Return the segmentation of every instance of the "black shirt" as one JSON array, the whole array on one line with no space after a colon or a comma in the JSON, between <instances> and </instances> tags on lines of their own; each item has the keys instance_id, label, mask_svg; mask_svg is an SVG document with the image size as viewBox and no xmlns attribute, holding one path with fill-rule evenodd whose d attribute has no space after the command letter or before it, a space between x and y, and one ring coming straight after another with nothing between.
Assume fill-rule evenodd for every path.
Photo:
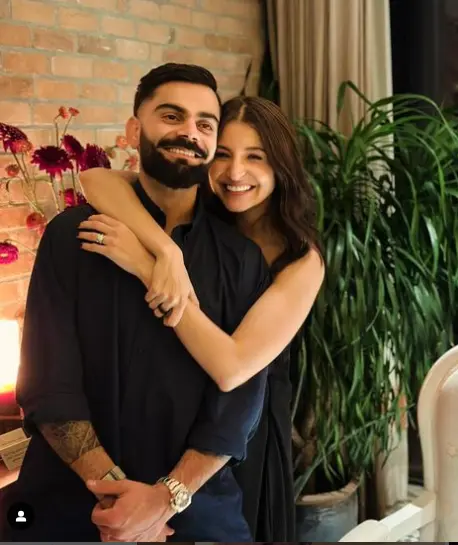
<instances>
[{"instance_id":1,"label":"black shirt","mask_svg":"<svg viewBox=\"0 0 458 545\"><path fill-rule=\"evenodd\" d=\"M17 394L25 413L26 424L33 434L16 489L17 498L34 504L36 524L21 539L39 540L56 539L64 534L38 533L38 520L51 526L77 523L79 529L87 528L88 534L95 528L86 519L95 501L81 481L57 456L38 433L33 433L37 423L73 420L91 420L103 446L130 479L151 483L170 472L187 448L244 459L248 440L256 428L263 404L266 370L260 373L244 385L230 393L222 393L189 354L172 330L156 319L144 300L145 289L139 280L119 268L102 256L80 250L77 229L80 222L94 212L88 205L66 210L50 223L42 239L32 275L27 304ZM185 263L203 311L226 332L232 333L249 309L270 283L268 269L259 247L207 212L198 198L192 224L176 227L171 236L182 248ZM191 507L170 521L178 538L230 541L243 536L240 492L230 468L226 467L209 481L194 497ZM164 227L165 216L137 183L137 193L153 217ZM212 531L207 530L210 519L220 520ZM74 541L75 533L67 535Z\"/></svg>"}]
</instances>

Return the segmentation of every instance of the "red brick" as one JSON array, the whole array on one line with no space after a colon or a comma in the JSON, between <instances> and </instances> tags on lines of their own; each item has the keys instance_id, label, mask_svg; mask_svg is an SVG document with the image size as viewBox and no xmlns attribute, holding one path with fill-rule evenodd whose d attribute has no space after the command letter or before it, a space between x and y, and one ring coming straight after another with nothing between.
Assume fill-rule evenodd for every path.
<instances>
[{"instance_id":1,"label":"red brick","mask_svg":"<svg viewBox=\"0 0 458 545\"><path fill-rule=\"evenodd\" d=\"M130 11L130 7L129 0L117 0L117 8L116 8L119 13L127 13Z\"/></svg>"},{"instance_id":2,"label":"red brick","mask_svg":"<svg viewBox=\"0 0 458 545\"><path fill-rule=\"evenodd\" d=\"M234 38L229 38L229 44L226 50L227 51L239 54L246 54L253 53L257 50L262 49L262 44L258 45L256 40L251 40L246 38L240 37Z\"/></svg>"},{"instance_id":3,"label":"red brick","mask_svg":"<svg viewBox=\"0 0 458 545\"><path fill-rule=\"evenodd\" d=\"M45 145L55 144L54 132L47 129L28 128L26 131L28 137L35 147Z\"/></svg>"},{"instance_id":4,"label":"red brick","mask_svg":"<svg viewBox=\"0 0 458 545\"><path fill-rule=\"evenodd\" d=\"M189 9L178 6L166 5L162 5L160 11L162 20L168 22L181 25L191 25L191 10Z\"/></svg>"},{"instance_id":5,"label":"red brick","mask_svg":"<svg viewBox=\"0 0 458 545\"><path fill-rule=\"evenodd\" d=\"M118 129L114 129L110 128L110 129L97 130L97 144L103 147L108 146L114 146L117 136L122 135L124 136L125 132L125 128L123 127Z\"/></svg>"},{"instance_id":6,"label":"red brick","mask_svg":"<svg viewBox=\"0 0 458 545\"><path fill-rule=\"evenodd\" d=\"M13 263L5 265L0 265L0 280L11 279L18 276L23 275L29 274L32 270L35 257L34 255L24 250L20 250L19 259ZM2 307L2 312L4 316L4 310Z\"/></svg>"},{"instance_id":7,"label":"red brick","mask_svg":"<svg viewBox=\"0 0 458 545\"><path fill-rule=\"evenodd\" d=\"M160 11L159 7L156 3L151 0L131 0L130 5L129 13L142 19L147 19L155 21L160 18Z\"/></svg>"},{"instance_id":8,"label":"red brick","mask_svg":"<svg viewBox=\"0 0 458 545\"><path fill-rule=\"evenodd\" d=\"M156 24L144 22L139 22L137 26L137 38L142 41L161 44L169 44L173 42L174 38L174 29L173 29L166 25Z\"/></svg>"},{"instance_id":9,"label":"red brick","mask_svg":"<svg viewBox=\"0 0 458 545\"><path fill-rule=\"evenodd\" d=\"M114 40L107 38L100 38L96 36L83 36L78 36L78 52L80 53L100 56L107 57L111 57L115 55L115 44Z\"/></svg>"},{"instance_id":10,"label":"red brick","mask_svg":"<svg viewBox=\"0 0 458 545\"><path fill-rule=\"evenodd\" d=\"M2 2L0 2L0 20L4 20L11 17L11 9L10 2L7 0L2 0Z\"/></svg>"},{"instance_id":11,"label":"red brick","mask_svg":"<svg viewBox=\"0 0 458 545\"><path fill-rule=\"evenodd\" d=\"M149 72L152 68L151 64L149 63L140 64L142 63L135 63L131 68L131 76L130 80L136 85L143 76Z\"/></svg>"},{"instance_id":12,"label":"red brick","mask_svg":"<svg viewBox=\"0 0 458 545\"><path fill-rule=\"evenodd\" d=\"M209 30L215 30L217 22L216 21L216 16L213 14L206 13L194 11L192 13L191 23L194 28L197 28Z\"/></svg>"},{"instance_id":13,"label":"red brick","mask_svg":"<svg viewBox=\"0 0 458 545\"><path fill-rule=\"evenodd\" d=\"M213 34L205 34L205 46L209 49L222 51L227 52L229 48L230 44L230 38L226 36L217 35Z\"/></svg>"},{"instance_id":14,"label":"red brick","mask_svg":"<svg viewBox=\"0 0 458 545\"><path fill-rule=\"evenodd\" d=\"M60 56L52 57L52 73L55 75L67 77L86 78L91 78L93 71L93 60L90 58L77 57L71 56L64 55Z\"/></svg>"},{"instance_id":15,"label":"red brick","mask_svg":"<svg viewBox=\"0 0 458 545\"><path fill-rule=\"evenodd\" d=\"M89 125L93 124L94 125L105 123L112 124L116 123L117 111L119 108L119 106L115 107L98 106L92 106L86 110L82 108L79 121L82 124Z\"/></svg>"},{"instance_id":16,"label":"red brick","mask_svg":"<svg viewBox=\"0 0 458 545\"><path fill-rule=\"evenodd\" d=\"M197 1L195 0L171 0L171 3L190 8L192 8L196 7L197 3Z\"/></svg>"},{"instance_id":17,"label":"red brick","mask_svg":"<svg viewBox=\"0 0 458 545\"><path fill-rule=\"evenodd\" d=\"M75 83L63 80L49 79L38 79L35 83L35 87L36 97L41 100L46 99L52 100L61 99L69 100L78 98L78 87Z\"/></svg>"},{"instance_id":18,"label":"red brick","mask_svg":"<svg viewBox=\"0 0 458 545\"><path fill-rule=\"evenodd\" d=\"M1 42L2 46L8 46L31 47L31 33L29 28L25 26L2 23L0 23L0 32Z\"/></svg>"},{"instance_id":19,"label":"red brick","mask_svg":"<svg viewBox=\"0 0 458 545\"><path fill-rule=\"evenodd\" d=\"M194 47L201 48L206 46L206 36L201 32L186 28L178 27L176 30L175 39L174 43L188 47Z\"/></svg>"},{"instance_id":20,"label":"red brick","mask_svg":"<svg viewBox=\"0 0 458 545\"><path fill-rule=\"evenodd\" d=\"M226 0L201 0L200 5L202 10L222 15L228 15L238 17L245 19L255 17L261 13L260 3L254 3Z\"/></svg>"},{"instance_id":21,"label":"red brick","mask_svg":"<svg viewBox=\"0 0 458 545\"><path fill-rule=\"evenodd\" d=\"M103 79L107 79L120 81L124 81L128 80L128 66L122 63L98 60L94 60L94 77Z\"/></svg>"},{"instance_id":22,"label":"red brick","mask_svg":"<svg viewBox=\"0 0 458 545\"><path fill-rule=\"evenodd\" d=\"M136 37L135 25L133 21L123 18L119 17L102 17L101 28L103 33L130 38L131 37ZM139 35L139 39L143 39Z\"/></svg>"},{"instance_id":23,"label":"red brick","mask_svg":"<svg viewBox=\"0 0 458 545\"><path fill-rule=\"evenodd\" d=\"M2 208L0 215L0 229L8 229L17 228L25 225L25 221L27 217L30 213L30 206L15 206Z\"/></svg>"},{"instance_id":24,"label":"red brick","mask_svg":"<svg viewBox=\"0 0 458 545\"><path fill-rule=\"evenodd\" d=\"M33 122L37 124L44 125L51 125L56 115L58 107L60 106L60 104L44 103L35 103L33 106Z\"/></svg>"},{"instance_id":25,"label":"red brick","mask_svg":"<svg viewBox=\"0 0 458 545\"><path fill-rule=\"evenodd\" d=\"M117 56L123 59L130 60L144 60L148 59L149 55L149 47L147 43L131 40L117 39L116 44Z\"/></svg>"},{"instance_id":26,"label":"red brick","mask_svg":"<svg viewBox=\"0 0 458 545\"><path fill-rule=\"evenodd\" d=\"M243 86L245 77L242 75L227 74L224 75L219 73L216 77L219 88L231 89L236 88L240 91Z\"/></svg>"},{"instance_id":27,"label":"red brick","mask_svg":"<svg viewBox=\"0 0 458 545\"><path fill-rule=\"evenodd\" d=\"M161 63L162 63L163 57L163 49L161 46L154 44L150 44L150 52L149 59L153 64L149 66L148 70L145 73L152 69L154 67L152 66L156 66Z\"/></svg>"},{"instance_id":28,"label":"red brick","mask_svg":"<svg viewBox=\"0 0 458 545\"><path fill-rule=\"evenodd\" d=\"M135 93L136 91L136 86L121 86L118 88L119 96L119 102L120 102L124 104L128 104L133 105Z\"/></svg>"},{"instance_id":29,"label":"red brick","mask_svg":"<svg viewBox=\"0 0 458 545\"><path fill-rule=\"evenodd\" d=\"M71 8L59 7L58 20L59 25L65 28L84 31L94 31L98 30L99 24L98 17L91 13L81 10Z\"/></svg>"},{"instance_id":30,"label":"red brick","mask_svg":"<svg viewBox=\"0 0 458 545\"><path fill-rule=\"evenodd\" d=\"M96 84L88 83L82 85L80 95L81 98L95 101L112 102L116 102L117 98L117 90L114 84L113 85L105 84Z\"/></svg>"},{"instance_id":31,"label":"red brick","mask_svg":"<svg viewBox=\"0 0 458 545\"><path fill-rule=\"evenodd\" d=\"M20 300L22 295L22 287L19 281L7 281L5 282L0 282L0 300L2 305L16 301ZM0 267L3 266L5 265L0 265Z\"/></svg>"},{"instance_id":32,"label":"red brick","mask_svg":"<svg viewBox=\"0 0 458 545\"><path fill-rule=\"evenodd\" d=\"M55 12L56 10L54 6L47 3L31 0L11 0L12 10L12 18L15 20L20 20L38 24L42 24L48 26L54 26L55 22Z\"/></svg>"},{"instance_id":33,"label":"red brick","mask_svg":"<svg viewBox=\"0 0 458 545\"><path fill-rule=\"evenodd\" d=\"M33 94L33 81L31 77L24 77L2 76L0 74L0 99L11 98L30 98Z\"/></svg>"},{"instance_id":34,"label":"red brick","mask_svg":"<svg viewBox=\"0 0 458 545\"><path fill-rule=\"evenodd\" d=\"M41 53L27 53L16 51L6 51L3 56L3 66L6 71L28 74L32 73L37 74L49 73L49 58Z\"/></svg>"},{"instance_id":35,"label":"red brick","mask_svg":"<svg viewBox=\"0 0 458 545\"><path fill-rule=\"evenodd\" d=\"M49 29L34 29L34 47L38 49L48 49L54 51L70 52L74 51L74 37L70 34L63 31L57 31Z\"/></svg>"},{"instance_id":36,"label":"red brick","mask_svg":"<svg viewBox=\"0 0 458 545\"><path fill-rule=\"evenodd\" d=\"M119 106L116 108L116 112L117 116L116 119L116 123L124 125L127 121L132 115L132 106Z\"/></svg>"},{"instance_id":37,"label":"red brick","mask_svg":"<svg viewBox=\"0 0 458 545\"><path fill-rule=\"evenodd\" d=\"M230 34L241 35L246 36L252 34L253 24L254 23L230 17L217 17L217 24L216 28L218 32L226 34Z\"/></svg>"},{"instance_id":38,"label":"red brick","mask_svg":"<svg viewBox=\"0 0 458 545\"><path fill-rule=\"evenodd\" d=\"M114 11L117 9L117 0L78 0L78 3L83 6L93 8L97 10L101 10Z\"/></svg>"},{"instance_id":39,"label":"red brick","mask_svg":"<svg viewBox=\"0 0 458 545\"><path fill-rule=\"evenodd\" d=\"M29 104L24 102L10 102L2 100L0 102L0 118L3 122L16 125L29 125L31 122L31 109Z\"/></svg>"}]
</instances>

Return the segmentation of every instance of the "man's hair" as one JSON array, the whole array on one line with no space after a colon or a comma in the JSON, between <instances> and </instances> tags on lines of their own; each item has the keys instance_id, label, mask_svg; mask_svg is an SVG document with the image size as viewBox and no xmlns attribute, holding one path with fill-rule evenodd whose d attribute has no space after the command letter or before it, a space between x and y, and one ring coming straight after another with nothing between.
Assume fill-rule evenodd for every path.
<instances>
[{"instance_id":1,"label":"man's hair","mask_svg":"<svg viewBox=\"0 0 458 545\"><path fill-rule=\"evenodd\" d=\"M221 100L217 91L217 83L210 71L200 66L187 64L171 63L167 63L153 69L141 78L136 91L133 110L134 116L136 116L141 105L144 101L152 97L157 88L167 83L174 82L184 82L191 83L208 87L215 93L221 107Z\"/></svg>"}]
</instances>

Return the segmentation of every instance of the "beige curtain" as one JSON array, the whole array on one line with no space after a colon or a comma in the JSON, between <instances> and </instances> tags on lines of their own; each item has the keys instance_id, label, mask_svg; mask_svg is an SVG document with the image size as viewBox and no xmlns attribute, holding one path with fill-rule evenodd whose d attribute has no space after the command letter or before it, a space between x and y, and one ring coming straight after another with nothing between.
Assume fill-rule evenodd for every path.
<instances>
[{"instance_id":1,"label":"beige curtain","mask_svg":"<svg viewBox=\"0 0 458 545\"><path fill-rule=\"evenodd\" d=\"M324 121L346 133L351 127L350 107L356 119L364 113L364 104L352 93L340 122L337 126L336 102L337 91L342 81L352 80L371 101L392 94L391 48L389 10L388 0L267 0L269 39L275 74L279 82L280 100L282 108L292 120L310 118Z\"/></svg>"}]
</instances>

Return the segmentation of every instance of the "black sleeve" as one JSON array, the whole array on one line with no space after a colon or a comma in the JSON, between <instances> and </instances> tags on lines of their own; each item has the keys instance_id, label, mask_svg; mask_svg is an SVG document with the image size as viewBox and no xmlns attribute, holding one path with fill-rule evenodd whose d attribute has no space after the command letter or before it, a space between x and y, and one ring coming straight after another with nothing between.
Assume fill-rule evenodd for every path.
<instances>
[{"instance_id":1,"label":"black sleeve","mask_svg":"<svg viewBox=\"0 0 458 545\"><path fill-rule=\"evenodd\" d=\"M76 303L76 281L79 244L76 238L76 227L81 219L73 210L55 217L47 228L40 243L31 277L26 307L21 352L21 360L18 376L16 393L18 402L24 411L26 428L32 433L38 423L77 420L90 420L89 408L83 390L81 354L75 323Z\"/></svg>"},{"instance_id":2,"label":"black sleeve","mask_svg":"<svg viewBox=\"0 0 458 545\"><path fill-rule=\"evenodd\" d=\"M234 462L240 462L245 458L247 444L257 428L262 411L266 385L267 367L240 387L230 392L221 392L215 383L210 380L206 393L205 399L200 411L198 420L193 427L189 439L189 447L200 452L208 452L213 454L230 456ZM267 288L270 284L270 277L267 265L258 247L249 246L246 253L238 300L239 308L237 319L231 328L230 334L235 329L249 309Z\"/></svg>"}]
</instances>

